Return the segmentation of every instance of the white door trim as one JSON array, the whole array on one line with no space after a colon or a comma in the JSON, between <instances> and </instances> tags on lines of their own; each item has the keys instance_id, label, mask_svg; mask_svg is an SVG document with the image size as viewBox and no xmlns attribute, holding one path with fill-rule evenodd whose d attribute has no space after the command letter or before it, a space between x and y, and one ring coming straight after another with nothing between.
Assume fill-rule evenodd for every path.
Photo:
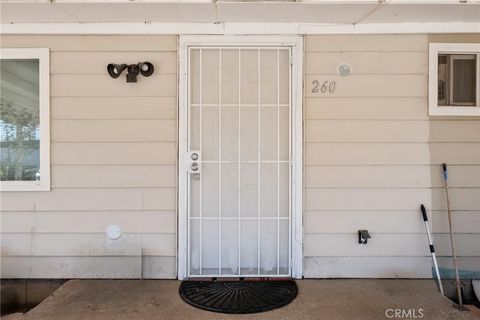
<instances>
[{"instance_id":1,"label":"white door trim","mask_svg":"<svg viewBox=\"0 0 480 320\"><path fill-rule=\"evenodd\" d=\"M300 279L303 275L303 38L298 36L180 36L178 52L179 58L179 141L178 164L178 230L177 253L177 278L181 280L187 277L188 232L187 223L188 195L188 174L183 155L187 152L188 136L188 48L192 46L280 46L291 47L292 57L292 142L292 174L291 199L292 203L291 268L292 277Z\"/></svg>"}]
</instances>

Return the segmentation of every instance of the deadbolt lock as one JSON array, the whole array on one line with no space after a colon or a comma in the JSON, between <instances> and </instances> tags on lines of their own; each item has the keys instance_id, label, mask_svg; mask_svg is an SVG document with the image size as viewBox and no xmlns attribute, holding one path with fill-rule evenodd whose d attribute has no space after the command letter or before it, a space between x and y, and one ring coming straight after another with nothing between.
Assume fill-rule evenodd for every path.
<instances>
[{"instance_id":1,"label":"deadbolt lock","mask_svg":"<svg viewBox=\"0 0 480 320\"><path fill-rule=\"evenodd\" d=\"M191 155L191 159L195 161L199 159L199 157L198 153L192 153Z\"/></svg>"}]
</instances>

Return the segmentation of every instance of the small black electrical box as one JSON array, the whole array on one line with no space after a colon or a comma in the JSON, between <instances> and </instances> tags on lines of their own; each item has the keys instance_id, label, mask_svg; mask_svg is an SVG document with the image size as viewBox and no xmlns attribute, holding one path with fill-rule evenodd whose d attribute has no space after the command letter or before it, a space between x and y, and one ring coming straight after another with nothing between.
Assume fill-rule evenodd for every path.
<instances>
[{"instance_id":1,"label":"small black electrical box","mask_svg":"<svg viewBox=\"0 0 480 320\"><path fill-rule=\"evenodd\" d=\"M369 235L368 230L358 230L358 238L359 244L367 244L369 238L371 238L370 233Z\"/></svg>"}]
</instances>

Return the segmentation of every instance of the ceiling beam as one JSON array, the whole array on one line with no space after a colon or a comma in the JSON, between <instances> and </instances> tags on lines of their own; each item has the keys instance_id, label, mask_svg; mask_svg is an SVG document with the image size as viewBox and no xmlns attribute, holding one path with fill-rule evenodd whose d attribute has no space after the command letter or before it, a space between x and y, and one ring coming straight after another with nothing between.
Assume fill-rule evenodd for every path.
<instances>
[{"instance_id":1,"label":"ceiling beam","mask_svg":"<svg viewBox=\"0 0 480 320\"><path fill-rule=\"evenodd\" d=\"M150 23L136 22L124 23L16 23L0 25L2 34L110 34L114 35L127 34L150 34L154 35L169 34L227 34L231 35L268 34L298 35L307 34L394 34L398 33L407 34L442 33L480 33L479 23L475 22L429 23L363 23L355 25L349 24L281 23L173 23L152 22Z\"/></svg>"}]
</instances>

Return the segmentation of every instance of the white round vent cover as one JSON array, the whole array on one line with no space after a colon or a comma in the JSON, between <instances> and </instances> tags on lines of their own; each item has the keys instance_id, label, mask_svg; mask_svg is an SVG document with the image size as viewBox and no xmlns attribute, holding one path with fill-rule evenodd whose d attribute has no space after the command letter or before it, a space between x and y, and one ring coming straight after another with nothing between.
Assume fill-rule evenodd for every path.
<instances>
[{"instance_id":1,"label":"white round vent cover","mask_svg":"<svg viewBox=\"0 0 480 320\"><path fill-rule=\"evenodd\" d=\"M110 240L116 240L120 238L122 234L122 232L120 227L121 226L114 224L107 226L106 233Z\"/></svg>"}]
</instances>

